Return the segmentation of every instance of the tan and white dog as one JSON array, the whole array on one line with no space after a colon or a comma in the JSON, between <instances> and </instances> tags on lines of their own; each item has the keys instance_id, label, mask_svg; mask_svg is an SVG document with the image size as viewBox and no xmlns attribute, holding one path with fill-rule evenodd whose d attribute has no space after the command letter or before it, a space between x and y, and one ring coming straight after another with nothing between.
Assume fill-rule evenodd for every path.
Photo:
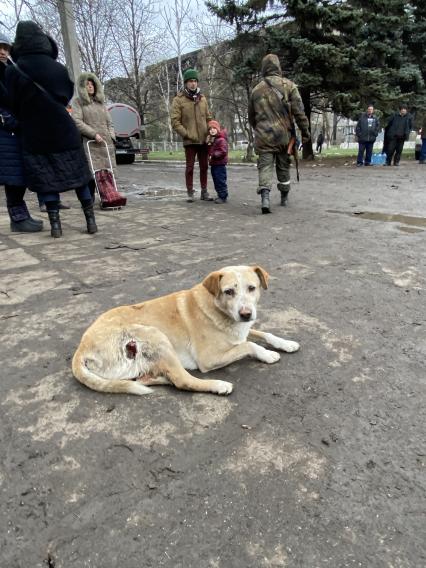
<instances>
[{"instance_id":1,"label":"tan and white dog","mask_svg":"<svg viewBox=\"0 0 426 568\"><path fill-rule=\"evenodd\" d=\"M275 363L280 359L280 355L257 344L252 340L260 340L278 350L293 352L299 350L299 344L252 328L257 316L256 308L261 288L267 289L269 274L259 266L230 266L211 273L199 284L190 289L177 292L138 304L114 308L101 315L84 334L72 362L72 369L77 380L96 391L114 393L128 393L140 395L153 392L147 385L172 384L181 389L222 394L231 394L233 388L232 384L221 380L195 378L184 369L198 369L204 372L222 367L248 356L269 364Z\"/></svg>"}]
</instances>

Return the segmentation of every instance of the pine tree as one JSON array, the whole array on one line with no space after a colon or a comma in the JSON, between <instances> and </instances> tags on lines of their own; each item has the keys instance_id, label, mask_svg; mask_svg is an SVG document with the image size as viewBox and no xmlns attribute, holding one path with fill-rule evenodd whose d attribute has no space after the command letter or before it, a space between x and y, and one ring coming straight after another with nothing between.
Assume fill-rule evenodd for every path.
<instances>
[{"instance_id":1,"label":"pine tree","mask_svg":"<svg viewBox=\"0 0 426 568\"><path fill-rule=\"evenodd\" d=\"M355 64L354 71L358 79L358 85L351 90L351 97L354 102L357 98L364 108L371 101L385 113L391 112L399 102L412 103L416 97L424 88L424 83L421 71L410 50L407 40L407 33L410 27L410 16L411 8L410 3L403 0L350 0L350 6L360 15L361 25L355 36L357 40Z\"/></svg>"},{"instance_id":2,"label":"pine tree","mask_svg":"<svg viewBox=\"0 0 426 568\"><path fill-rule=\"evenodd\" d=\"M288 0L275 3L262 0L250 0L244 3L227 0L219 7L209 6L217 15L235 26L238 38L244 33L250 34L251 45L256 46L257 58L251 49L250 58L252 63L256 61L258 65L263 55L271 51L280 57L284 75L295 81L299 88L308 118L311 119L312 106L315 100L325 99L340 110L344 110L348 92L353 82L351 71L356 51L345 41L345 37L356 27L353 12L344 1L338 0L332 3L326 1L308 0ZM303 158L313 157L312 144L304 145Z\"/></svg>"},{"instance_id":3,"label":"pine tree","mask_svg":"<svg viewBox=\"0 0 426 568\"><path fill-rule=\"evenodd\" d=\"M386 114L400 101L411 101L425 88L420 67L407 43L407 32L414 27L413 11L424 16L423 0L413 0L407 2L400 0L282 0L275 2L264 0L249 0L245 2L226 0L219 5L208 3L211 10L235 27L237 43L243 37L249 47L248 59L237 63L237 67L258 64L264 54L271 52L277 53L281 59L284 74L298 84L308 119L317 101L325 100L333 111L355 118L371 101ZM417 25L415 33L424 40L425 28ZM304 147L304 158L312 156L312 148ZM425 57L419 50L418 58Z\"/></svg>"}]
</instances>

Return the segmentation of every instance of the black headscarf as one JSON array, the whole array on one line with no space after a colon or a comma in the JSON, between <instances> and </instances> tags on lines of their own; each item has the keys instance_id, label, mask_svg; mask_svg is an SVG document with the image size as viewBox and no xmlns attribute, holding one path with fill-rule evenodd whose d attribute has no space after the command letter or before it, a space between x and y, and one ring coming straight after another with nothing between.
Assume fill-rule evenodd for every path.
<instances>
[{"instance_id":1,"label":"black headscarf","mask_svg":"<svg viewBox=\"0 0 426 568\"><path fill-rule=\"evenodd\" d=\"M12 59L16 60L23 55L34 54L41 54L49 56L53 59L56 60L58 56L58 48L56 42L47 34L41 29L39 25L32 21L20 21L17 26L15 40L11 52Z\"/></svg>"}]
</instances>

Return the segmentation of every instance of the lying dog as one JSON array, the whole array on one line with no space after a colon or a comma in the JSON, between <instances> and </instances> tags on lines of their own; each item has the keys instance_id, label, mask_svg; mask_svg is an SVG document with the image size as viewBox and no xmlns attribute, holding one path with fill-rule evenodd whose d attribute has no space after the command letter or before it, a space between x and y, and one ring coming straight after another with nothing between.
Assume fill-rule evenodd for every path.
<instances>
[{"instance_id":1,"label":"lying dog","mask_svg":"<svg viewBox=\"0 0 426 568\"><path fill-rule=\"evenodd\" d=\"M231 383L219 380L195 378L184 369L198 369L203 372L219 368L249 356L269 364L277 362L280 358L279 354L256 344L251 340L261 340L276 349L291 352L299 350L299 343L282 339L272 334L251 329L256 319L256 307L260 294L260 288L267 289L269 274L259 266L230 266L209 274L202 282L192 288L138 304L111 309L99 317L84 334L72 362L72 369L77 380L96 391L114 393L128 393L140 395L152 392L148 385L172 384L181 389L222 394L231 394L233 387Z\"/></svg>"}]
</instances>

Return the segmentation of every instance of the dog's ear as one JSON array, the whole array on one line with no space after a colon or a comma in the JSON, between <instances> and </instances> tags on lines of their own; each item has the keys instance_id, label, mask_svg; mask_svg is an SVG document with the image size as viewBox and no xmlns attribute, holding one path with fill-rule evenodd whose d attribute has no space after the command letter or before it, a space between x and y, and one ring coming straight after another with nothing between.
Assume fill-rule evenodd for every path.
<instances>
[{"instance_id":1,"label":"dog's ear","mask_svg":"<svg viewBox=\"0 0 426 568\"><path fill-rule=\"evenodd\" d=\"M258 266L254 266L253 268L254 272L258 275L261 285L263 289L267 289L268 287L269 275L262 267Z\"/></svg>"},{"instance_id":2,"label":"dog's ear","mask_svg":"<svg viewBox=\"0 0 426 568\"><path fill-rule=\"evenodd\" d=\"M219 293L220 289L220 281L224 274L218 271L216 271L211 273L204 279L202 283L205 288L212 294L216 297Z\"/></svg>"}]
</instances>

